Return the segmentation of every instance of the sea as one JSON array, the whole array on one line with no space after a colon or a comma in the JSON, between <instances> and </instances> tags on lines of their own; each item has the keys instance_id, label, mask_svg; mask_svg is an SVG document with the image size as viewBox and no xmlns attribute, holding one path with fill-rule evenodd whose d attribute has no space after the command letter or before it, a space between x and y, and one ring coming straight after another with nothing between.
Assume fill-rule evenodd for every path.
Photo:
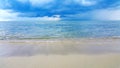
<instances>
[{"instance_id":1,"label":"sea","mask_svg":"<svg viewBox=\"0 0 120 68\"><path fill-rule=\"evenodd\" d=\"M0 40L18 39L62 39L67 38L67 39L71 38L75 39L73 38L80 38L78 39L87 38L115 38L113 37L118 38L120 37L120 21L1 21L0 24Z\"/></svg>"}]
</instances>

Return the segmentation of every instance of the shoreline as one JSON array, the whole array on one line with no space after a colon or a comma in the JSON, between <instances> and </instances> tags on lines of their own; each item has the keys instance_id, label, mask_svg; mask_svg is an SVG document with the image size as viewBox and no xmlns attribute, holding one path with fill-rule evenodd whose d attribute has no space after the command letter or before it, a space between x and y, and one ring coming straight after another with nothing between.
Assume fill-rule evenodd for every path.
<instances>
[{"instance_id":1,"label":"shoreline","mask_svg":"<svg viewBox=\"0 0 120 68\"><path fill-rule=\"evenodd\" d=\"M120 39L120 36L114 36L110 37L80 37L82 38L78 37L79 38L75 37L71 38L70 37L66 38L62 38L58 37L59 38L55 37L45 37L41 38L43 37L39 38L40 37L36 38L16 38L18 37L14 38L8 38L10 37L6 38L1 38L0 36L0 40L51 40L51 39L53 40L57 39L55 40L68 39Z\"/></svg>"},{"instance_id":2,"label":"shoreline","mask_svg":"<svg viewBox=\"0 0 120 68\"><path fill-rule=\"evenodd\" d=\"M120 44L120 42L119 44L120 38L68 38L70 39L64 38L66 39L23 39L19 40L21 39L11 40L0 40L0 43L21 43L25 44L34 43L32 44L37 43L39 44L44 43L62 43L64 45L66 43L70 44L71 43L75 44L76 43L82 44L81 43L88 45L91 45L89 44L88 43L95 43L93 44L105 42L102 44L100 45L104 45L104 43L112 44L118 44L116 45ZM87 43L85 43L83 42L89 42Z\"/></svg>"}]
</instances>

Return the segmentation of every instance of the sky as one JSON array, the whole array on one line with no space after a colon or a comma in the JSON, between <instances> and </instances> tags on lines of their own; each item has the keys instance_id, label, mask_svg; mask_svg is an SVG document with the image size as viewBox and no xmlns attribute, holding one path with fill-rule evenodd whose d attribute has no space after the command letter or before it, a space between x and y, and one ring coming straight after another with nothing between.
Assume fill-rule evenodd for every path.
<instances>
[{"instance_id":1,"label":"sky","mask_svg":"<svg viewBox=\"0 0 120 68\"><path fill-rule=\"evenodd\" d=\"M0 21L5 21L22 20L40 20L49 20L53 21L66 20L95 20L114 21L120 20L120 0L0 0Z\"/></svg>"}]
</instances>

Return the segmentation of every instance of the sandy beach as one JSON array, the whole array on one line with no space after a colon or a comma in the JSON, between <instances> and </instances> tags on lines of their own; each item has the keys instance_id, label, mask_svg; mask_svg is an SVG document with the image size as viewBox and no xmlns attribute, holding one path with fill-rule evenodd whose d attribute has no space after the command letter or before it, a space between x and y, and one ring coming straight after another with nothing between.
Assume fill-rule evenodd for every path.
<instances>
[{"instance_id":1,"label":"sandy beach","mask_svg":"<svg viewBox=\"0 0 120 68\"><path fill-rule=\"evenodd\" d=\"M35 40L0 40L0 68L120 68L120 39L112 38L107 38L109 39L103 38L105 39L101 38L102 39L58 39L53 39Z\"/></svg>"}]
</instances>

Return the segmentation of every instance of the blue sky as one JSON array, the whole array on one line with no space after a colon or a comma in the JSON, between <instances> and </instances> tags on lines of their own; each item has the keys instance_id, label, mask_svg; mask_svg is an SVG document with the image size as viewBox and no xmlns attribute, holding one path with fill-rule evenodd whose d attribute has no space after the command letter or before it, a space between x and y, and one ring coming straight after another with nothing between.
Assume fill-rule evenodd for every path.
<instances>
[{"instance_id":1,"label":"blue sky","mask_svg":"<svg viewBox=\"0 0 120 68\"><path fill-rule=\"evenodd\" d=\"M61 20L120 20L120 0L0 0L0 21L18 20L56 20L54 21Z\"/></svg>"}]
</instances>

